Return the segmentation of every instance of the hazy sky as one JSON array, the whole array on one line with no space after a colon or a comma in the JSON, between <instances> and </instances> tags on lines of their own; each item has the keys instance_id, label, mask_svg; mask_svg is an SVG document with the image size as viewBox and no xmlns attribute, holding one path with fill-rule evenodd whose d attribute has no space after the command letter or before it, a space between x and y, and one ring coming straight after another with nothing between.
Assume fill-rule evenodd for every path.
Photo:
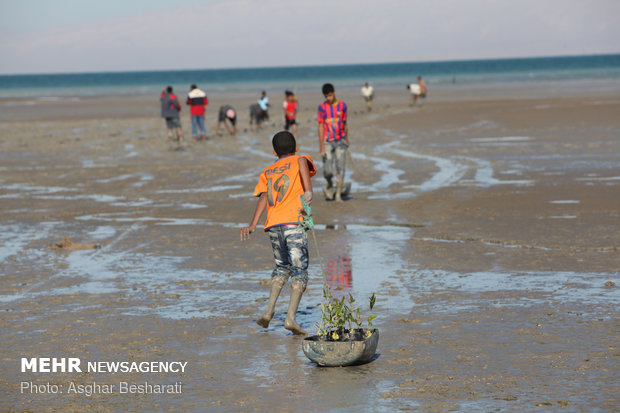
<instances>
[{"instance_id":1,"label":"hazy sky","mask_svg":"<svg viewBox=\"0 0 620 413\"><path fill-rule=\"evenodd\" d=\"M0 0L0 74L186 69L392 62L587 54L620 53L620 0L303 0L97 0Z\"/></svg>"}]
</instances>

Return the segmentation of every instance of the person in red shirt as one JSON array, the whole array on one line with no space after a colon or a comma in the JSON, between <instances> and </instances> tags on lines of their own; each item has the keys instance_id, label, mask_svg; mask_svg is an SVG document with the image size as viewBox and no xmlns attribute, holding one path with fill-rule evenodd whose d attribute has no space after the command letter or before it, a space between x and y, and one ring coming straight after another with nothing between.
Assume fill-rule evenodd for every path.
<instances>
[{"instance_id":1,"label":"person in red shirt","mask_svg":"<svg viewBox=\"0 0 620 413\"><path fill-rule=\"evenodd\" d=\"M346 154L349 144L347 117L347 105L336 98L334 86L329 83L325 83L321 89L326 100L318 106L318 112L317 116L320 153L323 159L324 165L324 174L327 184L324 188L325 195L327 199L334 199L340 202L344 184ZM333 184L333 177L336 176L336 185L335 190Z\"/></svg>"},{"instance_id":2,"label":"person in red shirt","mask_svg":"<svg viewBox=\"0 0 620 413\"><path fill-rule=\"evenodd\" d=\"M192 84L186 102L186 104L190 106L190 112L192 127L192 133L194 141L198 141L198 127L201 132L200 140L206 140L206 134L204 122L206 106L208 103L208 99L205 92L201 90L194 84Z\"/></svg>"},{"instance_id":3,"label":"person in red shirt","mask_svg":"<svg viewBox=\"0 0 620 413\"><path fill-rule=\"evenodd\" d=\"M275 267L272 273L270 296L265 312L257 321L258 325L267 328L274 314L276 302L282 288L289 278L291 282L291 296L284 327L295 334L302 335L308 334L298 325L295 318L301 297L306 288L308 280L308 244L305 229L299 225L299 216L303 207L300 197L309 205L312 201L312 190L311 177L315 175L316 169L310 157L294 155L298 148L294 137L289 131L282 131L275 134L272 140L274 151L279 160L263 170L253 194L259 198L250 224L240 230L241 241L247 240L254 231L263 213L267 208L267 219L263 230L269 233L275 261Z\"/></svg>"},{"instance_id":4,"label":"person in red shirt","mask_svg":"<svg viewBox=\"0 0 620 413\"><path fill-rule=\"evenodd\" d=\"M298 102L296 97L294 93L288 90L284 92L286 97L283 106L285 121L285 126L284 128L287 132L292 125L292 132L295 138L297 138L297 127L296 116L298 108Z\"/></svg>"}]
</instances>

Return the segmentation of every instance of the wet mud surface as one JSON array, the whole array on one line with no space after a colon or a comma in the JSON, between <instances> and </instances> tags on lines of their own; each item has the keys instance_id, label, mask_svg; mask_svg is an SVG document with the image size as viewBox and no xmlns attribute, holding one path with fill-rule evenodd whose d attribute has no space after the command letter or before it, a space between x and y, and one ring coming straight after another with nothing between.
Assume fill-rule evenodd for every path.
<instances>
[{"instance_id":1,"label":"wet mud surface","mask_svg":"<svg viewBox=\"0 0 620 413\"><path fill-rule=\"evenodd\" d=\"M619 360L620 184L620 98L611 96L559 97L548 99L430 101L416 108L396 94L377 100L373 113L365 114L358 96L349 95L352 162L347 166L353 194L342 204L321 199L322 180L312 109L300 112L300 153L310 154L319 165L313 208L319 251L310 236L310 280L296 319L312 335L320 315L323 281L319 257L335 294L353 293L364 308L373 291L377 296L375 324L381 335L375 360L368 364L343 368L319 368L303 355L300 339L284 329L289 286L282 291L271 326L265 330L254 324L266 305L273 259L267 237L260 230L246 243L239 242L239 228L249 222L255 203L252 193L258 173L273 159L269 138L275 127L255 131L242 129L236 138L211 136L207 142L178 147L166 138L162 120L144 117L105 118L94 116L62 121L6 122L0 125L0 275L0 409L4 411L337 411L615 411L620 404ZM85 361L187 361L183 373L21 373L21 357L78 357ZM120 382L182 384L181 394L67 394L67 384L111 384ZM64 393L35 394L19 390L21 382L64 384ZM207 113L207 128L215 128Z\"/></svg>"}]
</instances>

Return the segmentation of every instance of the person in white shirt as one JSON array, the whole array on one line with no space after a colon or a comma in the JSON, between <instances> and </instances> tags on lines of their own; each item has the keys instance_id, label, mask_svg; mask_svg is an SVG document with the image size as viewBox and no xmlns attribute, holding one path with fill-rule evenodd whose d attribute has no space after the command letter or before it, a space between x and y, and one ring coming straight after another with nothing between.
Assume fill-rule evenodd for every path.
<instances>
[{"instance_id":1,"label":"person in white shirt","mask_svg":"<svg viewBox=\"0 0 620 413\"><path fill-rule=\"evenodd\" d=\"M361 89L361 93L364 98L367 110L371 112L372 106L372 102L374 95L374 91L372 85L371 87L367 81L364 86Z\"/></svg>"}]
</instances>

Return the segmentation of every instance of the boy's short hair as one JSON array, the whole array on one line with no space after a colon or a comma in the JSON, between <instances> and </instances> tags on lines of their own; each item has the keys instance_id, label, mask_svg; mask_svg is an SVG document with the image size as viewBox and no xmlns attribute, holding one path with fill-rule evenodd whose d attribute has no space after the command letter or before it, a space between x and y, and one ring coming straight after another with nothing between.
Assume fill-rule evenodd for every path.
<instances>
[{"instance_id":1,"label":"boy's short hair","mask_svg":"<svg viewBox=\"0 0 620 413\"><path fill-rule=\"evenodd\" d=\"M277 155L279 156L296 153L296 141L292 133L285 131L280 131L273 136L272 141L273 148Z\"/></svg>"},{"instance_id":2,"label":"boy's short hair","mask_svg":"<svg viewBox=\"0 0 620 413\"><path fill-rule=\"evenodd\" d=\"M330 83L325 83L322 87L322 91L323 95L326 95L330 93L333 93L335 90L334 86Z\"/></svg>"},{"instance_id":3,"label":"boy's short hair","mask_svg":"<svg viewBox=\"0 0 620 413\"><path fill-rule=\"evenodd\" d=\"M172 86L168 86L166 89L168 93L172 93L173 92L173 88Z\"/></svg>"},{"instance_id":4,"label":"boy's short hair","mask_svg":"<svg viewBox=\"0 0 620 413\"><path fill-rule=\"evenodd\" d=\"M285 95L286 97L290 96L294 94L293 92L289 90L285 90Z\"/></svg>"}]
</instances>

